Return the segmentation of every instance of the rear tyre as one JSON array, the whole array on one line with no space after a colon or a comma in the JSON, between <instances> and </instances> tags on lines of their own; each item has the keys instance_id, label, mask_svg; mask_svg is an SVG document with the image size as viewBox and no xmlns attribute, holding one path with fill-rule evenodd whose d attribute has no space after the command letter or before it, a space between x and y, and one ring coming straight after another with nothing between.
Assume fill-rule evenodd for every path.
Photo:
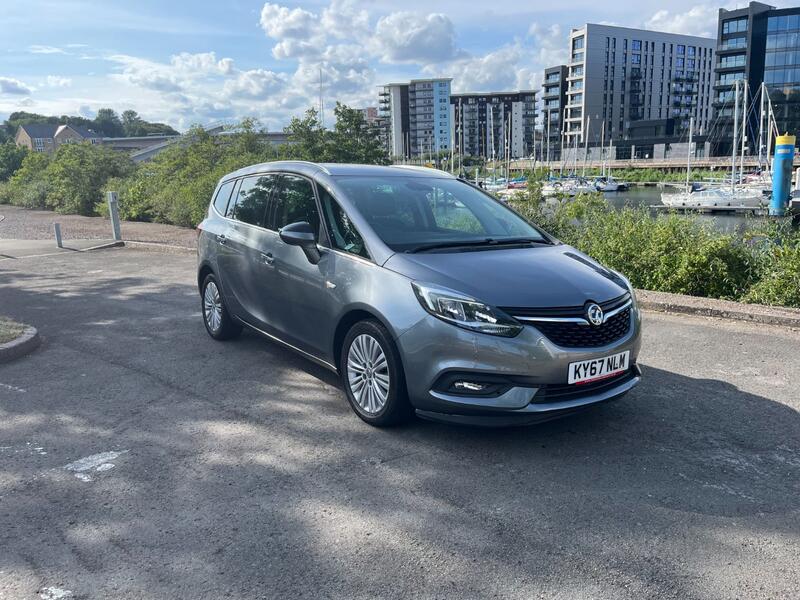
<instances>
[{"instance_id":1,"label":"rear tyre","mask_svg":"<svg viewBox=\"0 0 800 600\"><path fill-rule=\"evenodd\" d=\"M201 306L204 323L207 331L212 338L219 341L231 339L239 335L242 330L242 325L233 320L225 306L220 287L214 275L210 273L203 282L201 290Z\"/></svg>"},{"instance_id":2,"label":"rear tyre","mask_svg":"<svg viewBox=\"0 0 800 600\"><path fill-rule=\"evenodd\" d=\"M397 425L407 421L413 413L408 399L403 369L399 354L389 333L383 325L373 319L356 323L349 331L345 337L340 356L340 370L344 387L349 403L356 414L368 424L379 427L385 427Z\"/></svg>"}]
</instances>

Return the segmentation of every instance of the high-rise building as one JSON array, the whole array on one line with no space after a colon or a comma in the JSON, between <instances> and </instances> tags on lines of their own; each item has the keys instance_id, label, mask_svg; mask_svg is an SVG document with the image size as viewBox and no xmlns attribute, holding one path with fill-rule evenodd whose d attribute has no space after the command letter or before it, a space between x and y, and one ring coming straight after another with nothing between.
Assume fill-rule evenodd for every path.
<instances>
[{"instance_id":1,"label":"high-rise building","mask_svg":"<svg viewBox=\"0 0 800 600\"><path fill-rule=\"evenodd\" d=\"M365 122L369 125L375 125L378 121L378 107L366 107L358 109L364 117Z\"/></svg>"},{"instance_id":2,"label":"high-rise building","mask_svg":"<svg viewBox=\"0 0 800 600\"><path fill-rule=\"evenodd\" d=\"M543 146L541 153L541 159L546 161L553 160L561 160L561 144L563 137L563 115L566 104L567 79L568 69L566 64L545 69L542 90L542 124Z\"/></svg>"},{"instance_id":3,"label":"high-rise building","mask_svg":"<svg viewBox=\"0 0 800 600\"><path fill-rule=\"evenodd\" d=\"M382 129L382 135L390 155L397 157L415 157L428 156L443 152L449 152L451 136L450 101L451 78L413 80L408 83L393 83L382 86L379 95L379 119Z\"/></svg>"},{"instance_id":4,"label":"high-rise building","mask_svg":"<svg viewBox=\"0 0 800 600\"><path fill-rule=\"evenodd\" d=\"M629 148L635 145L642 158L653 155L650 147L659 140L655 132L671 130L677 138L684 136L691 116L695 119L695 134L703 135L711 124L715 39L595 24L587 24L570 32L569 39L570 60L567 73L565 143L567 147L580 143L598 144L603 133L603 143L627 140ZM622 150L626 144L617 144Z\"/></svg>"},{"instance_id":5,"label":"high-rise building","mask_svg":"<svg viewBox=\"0 0 800 600\"><path fill-rule=\"evenodd\" d=\"M735 88L739 88L740 108L744 105L746 85L748 105L754 100L760 104L760 91L763 82L767 90L777 127L781 133L797 134L800 130L800 7L781 9L757 2L752 2L745 8L719 11L716 72L714 104L719 133L715 137L714 153L725 155L730 153L736 100ZM751 154L759 152L757 137L760 107L755 110L750 106L747 111L746 145ZM740 132L744 111L742 107L739 114Z\"/></svg>"},{"instance_id":6,"label":"high-rise building","mask_svg":"<svg viewBox=\"0 0 800 600\"><path fill-rule=\"evenodd\" d=\"M536 114L535 107L536 93L533 89L513 92L465 93L451 95L451 118L454 125L454 140L456 152L483 158L504 158L509 150L511 158L520 158L530 156L534 149L534 137Z\"/></svg>"}]
</instances>

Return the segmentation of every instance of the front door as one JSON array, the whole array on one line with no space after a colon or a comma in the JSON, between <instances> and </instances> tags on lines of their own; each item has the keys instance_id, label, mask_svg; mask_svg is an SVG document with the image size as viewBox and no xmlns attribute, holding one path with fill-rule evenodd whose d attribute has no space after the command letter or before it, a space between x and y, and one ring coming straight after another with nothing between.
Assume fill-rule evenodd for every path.
<instances>
[{"instance_id":1,"label":"front door","mask_svg":"<svg viewBox=\"0 0 800 600\"><path fill-rule=\"evenodd\" d=\"M242 318L257 327L271 331L273 326L270 307L274 300L263 292L273 290L277 285L273 255L274 249L280 242L276 232L265 229L265 218L270 199L276 186L277 175L268 174L248 177L243 179L235 197L231 199L228 215L231 221L222 244L224 249L220 254L220 267L226 297L231 297L235 312Z\"/></svg>"},{"instance_id":2,"label":"front door","mask_svg":"<svg viewBox=\"0 0 800 600\"><path fill-rule=\"evenodd\" d=\"M327 341L330 336L329 330L334 327L327 301L325 272L329 258L325 253L318 265L311 264L301 248L286 244L279 240L274 249L274 263L280 284L274 291L276 301L271 308L276 327L283 332L282 337L290 343L317 356L323 356L329 353ZM269 228L277 230L290 224L304 221L310 223L316 232L320 232L320 218L312 183L309 179L297 175L283 174L280 179L278 189L268 211L267 222Z\"/></svg>"}]
</instances>

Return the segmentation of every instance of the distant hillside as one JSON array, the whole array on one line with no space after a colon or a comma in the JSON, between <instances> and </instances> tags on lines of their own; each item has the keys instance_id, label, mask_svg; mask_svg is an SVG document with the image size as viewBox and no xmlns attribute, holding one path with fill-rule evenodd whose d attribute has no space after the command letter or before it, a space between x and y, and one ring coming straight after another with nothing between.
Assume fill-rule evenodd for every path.
<instances>
[{"instance_id":1,"label":"distant hillside","mask_svg":"<svg viewBox=\"0 0 800 600\"><path fill-rule=\"evenodd\" d=\"M156 134L176 135L179 133L168 125L161 123L152 123L141 118L136 111L130 110L124 111L120 117L113 109L104 108L97 111L97 116L93 119L76 116L49 116L21 111L12 113L7 120L0 124L0 144L15 137L18 125L37 123L62 124L80 125L89 128L105 137L135 137Z\"/></svg>"}]
</instances>

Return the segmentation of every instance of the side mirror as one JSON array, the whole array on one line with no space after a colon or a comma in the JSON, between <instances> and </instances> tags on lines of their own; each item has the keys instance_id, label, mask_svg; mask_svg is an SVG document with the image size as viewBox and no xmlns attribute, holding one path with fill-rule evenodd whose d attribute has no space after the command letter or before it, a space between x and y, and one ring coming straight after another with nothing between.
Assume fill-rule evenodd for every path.
<instances>
[{"instance_id":1,"label":"side mirror","mask_svg":"<svg viewBox=\"0 0 800 600\"><path fill-rule=\"evenodd\" d=\"M284 227L279 230L279 235L282 241L287 244L300 247L311 264L318 264L321 257L316 244L317 234L309 223L304 221L290 224Z\"/></svg>"}]
</instances>

